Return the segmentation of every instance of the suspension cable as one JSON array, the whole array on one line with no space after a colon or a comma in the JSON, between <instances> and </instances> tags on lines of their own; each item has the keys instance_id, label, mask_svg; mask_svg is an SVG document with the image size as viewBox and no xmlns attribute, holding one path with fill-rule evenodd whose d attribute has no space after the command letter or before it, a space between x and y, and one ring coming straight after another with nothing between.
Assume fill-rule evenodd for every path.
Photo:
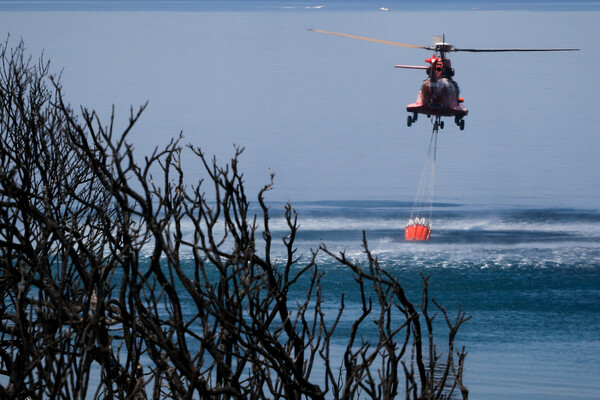
<instances>
[{"instance_id":1,"label":"suspension cable","mask_svg":"<svg viewBox=\"0 0 600 400\"><path fill-rule=\"evenodd\" d=\"M433 207L434 186L437 152L437 137L439 125L439 117L437 117L433 129L428 148L425 165L422 171L416 197L411 212L411 219L419 218L427 216L429 224L431 222Z\"/></svg>"}]
</instances>

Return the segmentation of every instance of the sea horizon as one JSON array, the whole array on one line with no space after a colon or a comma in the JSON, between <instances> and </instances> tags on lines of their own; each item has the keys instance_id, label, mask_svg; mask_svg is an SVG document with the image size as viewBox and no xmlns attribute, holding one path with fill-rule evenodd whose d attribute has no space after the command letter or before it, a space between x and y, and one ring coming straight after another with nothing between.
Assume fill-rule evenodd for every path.
<instances>
[{"instance_id":1,"label":"sea horizon","mask_svg":"<svg viewBox=\"0 0 600 400\"><path fill-rule=\"evenodd\" d=\"M265 11L310 11L314 12L341 11L463 11L475 10L488 11L510 10L515 11L541 11L600 10L600 1L595 0L557 1L530 0L526 1L518 1L514 0L506 1L500 0L485 2L474 0L463 0L450 2L439 0L434 0L426 2L409 2L398 0L383 0L376 3L363 0L327 0L321 1L299 0L256 0L252 1L238 0L157 0L150 2L143 0L47 0L43 1L35 0L0 0L0 11L173 11L194 12L223 11L240 12Z\"/></svg>"}]
</instances>

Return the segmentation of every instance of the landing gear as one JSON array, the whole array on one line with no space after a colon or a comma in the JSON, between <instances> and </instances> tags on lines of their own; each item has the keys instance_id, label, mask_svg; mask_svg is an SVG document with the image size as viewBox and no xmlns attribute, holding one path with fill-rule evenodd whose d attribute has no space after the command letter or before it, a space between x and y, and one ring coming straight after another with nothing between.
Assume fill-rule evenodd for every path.
<instances>
[{"instance_id":1,"label":"landing gear","mask_svg":"<svg viewBox=\"0 0 600 400\"><path fill-rule=\"evenodd\" d=\"M465 124L465 123L464 119L460 116L456 116L455 118L455 122L458 127L459 125L459 127L461 131L464 130Z\"/></svg>"},{"instance_id":2,"label":"landing gear","mask_svg":"<svg viewBox=\"0 0 600 400\"><path fill-rule=\"evenodd\" d=\"M431 121L433 125L433 130L436 132L440 130L445 128L445 123L442 119L442 116L431 116ZM455 124L459 127L461 131L464 130L465 124L464 118L463 120L464 115L459 116L455 116L454 120ZM407 125L410 127L417 119L418 115L416 113L412 116L407 116Z\"/></svg>"},{"instance_id":3,"label":"landing gear","mask_svg":"<svg viewBox=\"0 0 600 400\"><path fill-rule=\"evenodd\" d=\"M435 120L433 123L433 133L437 133L441 127L442 130L443 128L443 121L441 121L441 117L436 115Z\"/></svg>"},{"instance_id":4,"label":"landing gear","mask_svg":"<svg viewBox=\"0 0 600 400\"><path fill-rule=\"evenodd\" d=\"M413 116L408 116L407 119L407 125L409 128L412 124L412 123L416 122L418 118L418 114L417 113L413 113Z\"/></svg>"}]
</instances>

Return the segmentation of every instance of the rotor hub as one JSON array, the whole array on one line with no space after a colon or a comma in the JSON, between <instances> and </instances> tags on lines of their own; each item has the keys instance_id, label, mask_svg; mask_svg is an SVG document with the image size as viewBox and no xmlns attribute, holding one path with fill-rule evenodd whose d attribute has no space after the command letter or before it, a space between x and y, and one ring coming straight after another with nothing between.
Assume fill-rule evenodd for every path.
<instances>
[{"instance_id":1,"label":"rotor hub","mask_svg":"<svg viewBox=\"0 0 600 400\"><path fill-rule=\"evenodd\" d=\"M439 52L449 52L454 51L454 47L450 44L445 42L436 42L434 46L435 50Z\"/></svg>"}]
</instances>

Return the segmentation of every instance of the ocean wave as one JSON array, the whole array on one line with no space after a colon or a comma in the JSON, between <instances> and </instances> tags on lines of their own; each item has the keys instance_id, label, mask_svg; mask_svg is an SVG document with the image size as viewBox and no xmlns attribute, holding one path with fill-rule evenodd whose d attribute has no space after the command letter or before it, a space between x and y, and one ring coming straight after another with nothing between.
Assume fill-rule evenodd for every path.
<instances>
[{"instance_id":1,"label":"ocean wave","mask_svg":"<svg viewBox=\"0 0 600 400\"><path fill-rule=\"evenodd\" d=\"M309 255L324 242L333 252L346 251L348 256L359 258L363 256L362 240L364 231L371 250L381 257L406 261L407 257L416 257L444 266L458 254L464 258L481 261L481 265L500 265L503 261L494 260L489 254L513 253L523 260L536 251L535 262L540 265L545 263L558 264L578 259L594 260L600 248L600 215L597 211L560 209L499 209L493 210L454 205L445 205L434 210L432 237L428 242L408 242L404 240L404 228L409 217L407 204L358 202L324 203L303 203L299 208L298 230L295 245L300 253ZM273 249L282 257L286 254L282 239L289 233L289 229L281 211L282 207L272 207L272 218L269 223L273 238ZM183 219L179 224L185 241L193 242L196 228L190 219ZM260 251L262 244L262 218L256 218L257 247ZM220 236L226 233L222 222L216 226L215 235ZM552 256L553 252L561 253L562 260ZM151 241L144 250L149 254L152 247ZM437 263L436 254L445 260Z\"/></svg>"},{"instance_id":2,"label":"ocean wave","mask_svg":"<svg viewBox=\"0 0 600 400\"><path fill-rule=\"evenodd\" d=\"M494 243L505 244L535 242L589 242L600 241L600 213L595 210L506 208L490 209L448 204L434 207L432 216L433 232L430 242L441 243ZM300 229L297 236L303 240L344 240L352 242L362 238L361 232L365 231L371 239L395 241L403 239L404 229L410 216L410 210L405 203L376 204L372 207L368 207L368 202L349 205L344 201L339 204L329 203L325 210L323 205L302 205L299 209L299 217ZM287 226L283 217L276 217L270 223L271 231L282 233L287 231Z\"/></svg>"}]
</instances>

